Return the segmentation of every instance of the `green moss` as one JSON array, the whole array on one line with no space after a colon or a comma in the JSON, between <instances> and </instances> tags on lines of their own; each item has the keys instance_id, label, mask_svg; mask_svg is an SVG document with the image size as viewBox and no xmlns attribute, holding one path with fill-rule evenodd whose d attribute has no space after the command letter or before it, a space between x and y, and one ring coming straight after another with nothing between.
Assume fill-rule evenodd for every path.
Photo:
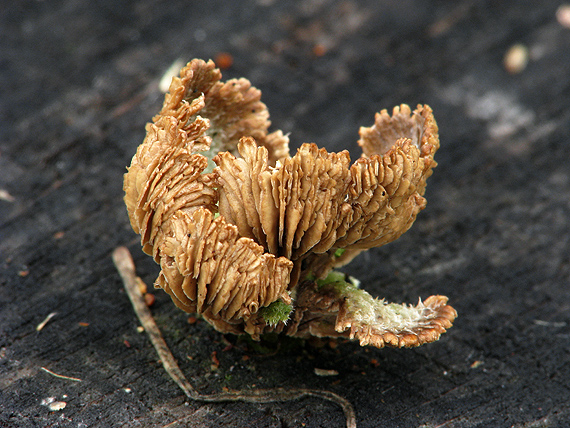
<instances>
[{"instance_id":1,"label":"green moss","mask_svg":"<svg viewBox=\"0 0 570 428\"><path fill-rule=\"evenodd\" d=\"M280 322L286 322L289 318L290 314L292 311L292 306L285 303L280 300L278 300L265 307L261 308L260 312L266 323L271 326L275 326Z\"/></svg>"},{"instance_id":2,"label":"green moss","mask_svg":"<svg viewBox=\"0 0 570 428\"><path fill-rule=\"evenodd\" d=\"M332 270L329 274L328 274L326 278L319 280L316 281L318 287L321 288L322 286L330 284L339 282L344 283L346 283L346 275L341 272Z\"/></svg>"},{"instance_id":3,"label":"green moss","mask_svg":"<svg viewBox=\"0 0 570 428\"><path fill-rule=\"evenodd\" d=\"M338 249L334 252L334 256L337 258L342 256L346 250L344 248L340 248Z\"/></svg>"}]
</instances>

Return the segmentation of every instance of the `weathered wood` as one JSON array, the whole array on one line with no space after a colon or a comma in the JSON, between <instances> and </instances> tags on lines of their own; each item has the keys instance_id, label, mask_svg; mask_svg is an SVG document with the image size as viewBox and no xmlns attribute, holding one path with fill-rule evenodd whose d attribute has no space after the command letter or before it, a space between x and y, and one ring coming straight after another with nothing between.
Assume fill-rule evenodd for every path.
<instances>
[{"instance_id":1,"label":"weathered wood","mask_svg":"<svg viewBox=\"0 0 570 428\"><path fill-rule=\"evenodd\" d=\"M159 269L139 248L137 237L131 231L122 199L122 175L144 134L144 124L158 111L163 96L158 89L159 78L175 59L209 58L227 50L235 59L223 78L245 76L261 89L275 127L291 133L293 145L314 141L332 150L347 148L357 157L357 128L372 124L374 112L403 102L431 104L440 128L442 146L436 157L439 163L427 186L428 206L408 233L390 245L364 253L345 269L376 295L410 303L434 293L446 294L459 313L455 326L437 343L410 350L360 348L356 343L301 342L286 339L257 348L245 339L220 335L199 319L194 325L159 291L153 312L183 371L201 392L275 386L331 389L354 404L359 427L456 427L567 426L570 422L570 123L569 104L570 32L555 19L559 1L405 1L319 2L269 1L168 3L63 0L58 2L15 1L0 10L0 191L0 297L0 427L88 426L289 427L343 427L343 413L333 404L314 399L274 404L190 404L163 370L146 336L136 332L137 322L110 257L115 246L129 245L142 278L150 285ZM529 47L530 64L519 74L506 73L502 56L516 42ZM50 397L66 403L64 410L52 411L41 402ZM317 377L314 368L336 369L339 376ZM51 376L40 367L81 380L76 382ZM35 327L52 312L58 312L39 333ZM214 351L220 367L212 368Z\"/></svg>"}]
</instances>

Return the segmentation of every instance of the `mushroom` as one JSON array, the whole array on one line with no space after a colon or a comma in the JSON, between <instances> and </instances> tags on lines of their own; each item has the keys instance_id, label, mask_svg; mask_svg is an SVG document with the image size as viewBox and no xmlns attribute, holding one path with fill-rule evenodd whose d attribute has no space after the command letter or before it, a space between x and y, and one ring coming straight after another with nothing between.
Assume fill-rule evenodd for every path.
<instances>
[{"instance_id":1,"label":"mushroom","mask_svg":"<svg viewBox=\"0 0 570 428\"><path fill-rule=\"evenodd\" d=\"M406 104L394 108L391 116L385 109L376 115L374 126L360 129L361 157L352 164L347 150L335 154L313 144L303 144L293 156L289 154L288 137L280 131L268 133L270 122L266 106L260 101L261 93L244 78L221 82L221 74L213 62L194 59L173 79L161 111L146 128L147 134L133 158L124 180L125 201L133 230L141 235L142 248L162 267L155 285L167 291L176 305L187 312L199 313L220 332L248 333L257 341L261 334L274 331L293 336L346 337L359 340L361 345L408 347L434 341L451 326L457 314L444 296L432 296L414 306L397 304L375 299L334 268L349 262L361 251L391 242L409 229L426 203L424 196L426 181L436 164L432 156L439 147L438 129L429 105L420 105L413 112Z\"/></svg>"}]
</instances>

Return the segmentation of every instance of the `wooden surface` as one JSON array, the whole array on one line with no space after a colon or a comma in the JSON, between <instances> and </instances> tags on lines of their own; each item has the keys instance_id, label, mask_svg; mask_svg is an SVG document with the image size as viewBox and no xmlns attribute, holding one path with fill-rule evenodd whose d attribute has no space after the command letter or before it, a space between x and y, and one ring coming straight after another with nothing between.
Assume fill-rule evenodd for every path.
<instances>
[{"instance_id":1,"label":"wooden surface","mask_svg":"<svg viewBox=\"0 0 570 428\"><path fill-rule=\"evenodd\" d=\"M201 320L191 324L163 292L157 291L153 312L184 372L202 392L273 386L324 388L341 394L355 405L359 427L570 427L570 31L555 18L560 1L302 1L183 2L133 1L9 1L0 10L0 427L343 427L342 411L332 404L315 399L265 405L189 403L162 369L146 335L137 333L137 321L109 256L115 247L126 244L133 253L139 274L150 286L159 268L141 252L136 235L131 231L122 199L122 175L144 134L144 125L159 109L163 96L157 82L176 59L209 58L228 51L235 60L223 78L245 76L261 89L275 128L291 133L292 147L314 141L330 150L350 149L357 158L357 127L371 125L375 111L402 103L432 105L440 128L439 166L428 182L428 206L408 233L390 245L364 253L347 268L372 294L400 302L444 293L459 313L455 326L436 343L412 350L362 348L351 342L270 341L259 347L243 338L220 335ZM529 65L517 75L506 72L502 61L508 49L519 42L529 48ZM50 398L67 403L63 410L52 411L41 402ZM52 377L40 367L82 380L78 382ZM337 370L338 376L317 377L314 368ZM57 313L39 333L35 328L51 312Z\"/></svg>"}]
</instances>

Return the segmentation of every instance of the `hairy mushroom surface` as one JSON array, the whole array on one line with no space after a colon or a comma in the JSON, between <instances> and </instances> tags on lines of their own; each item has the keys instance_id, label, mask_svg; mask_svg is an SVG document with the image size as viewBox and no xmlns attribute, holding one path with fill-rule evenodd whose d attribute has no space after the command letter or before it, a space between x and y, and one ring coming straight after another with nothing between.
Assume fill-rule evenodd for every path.
<instances>
[{"instance_id":1,"label":"hairy mushroom surface","mask_svg":"<svg viewBox=\"0 0 570 428\"><path fill-rule=\"evenodd\" d=\"M269 114L257 91L246 78L223 81L213 62L194 59L174 78L159 114L147 126L147 134L133 158L124 180L125 199L132 228L141 235L142 248L162 267L155 285L168 292L177 306L186 311L199 313L220 332L248 333L256 340L263 333L274 331L300 337L317 336L358 338L361 345L407 347L435 341L452 323L457 314L444 296L432 296L414 306L389 303L372 297L333 268L346 264L361 251L391 242L409 229L426 203L424 196L426 181L436 164L433 157L439 146L438 129L429 105L419 106L413 112L406 104L394 108L391 116L385 109L376 115L374 126L360 129L361 157L352 164L348 152L332 153L313 144L303 144L294 156L289 155L288 138L280 131L269 133Z\"/></svg>"}]
</instances>

